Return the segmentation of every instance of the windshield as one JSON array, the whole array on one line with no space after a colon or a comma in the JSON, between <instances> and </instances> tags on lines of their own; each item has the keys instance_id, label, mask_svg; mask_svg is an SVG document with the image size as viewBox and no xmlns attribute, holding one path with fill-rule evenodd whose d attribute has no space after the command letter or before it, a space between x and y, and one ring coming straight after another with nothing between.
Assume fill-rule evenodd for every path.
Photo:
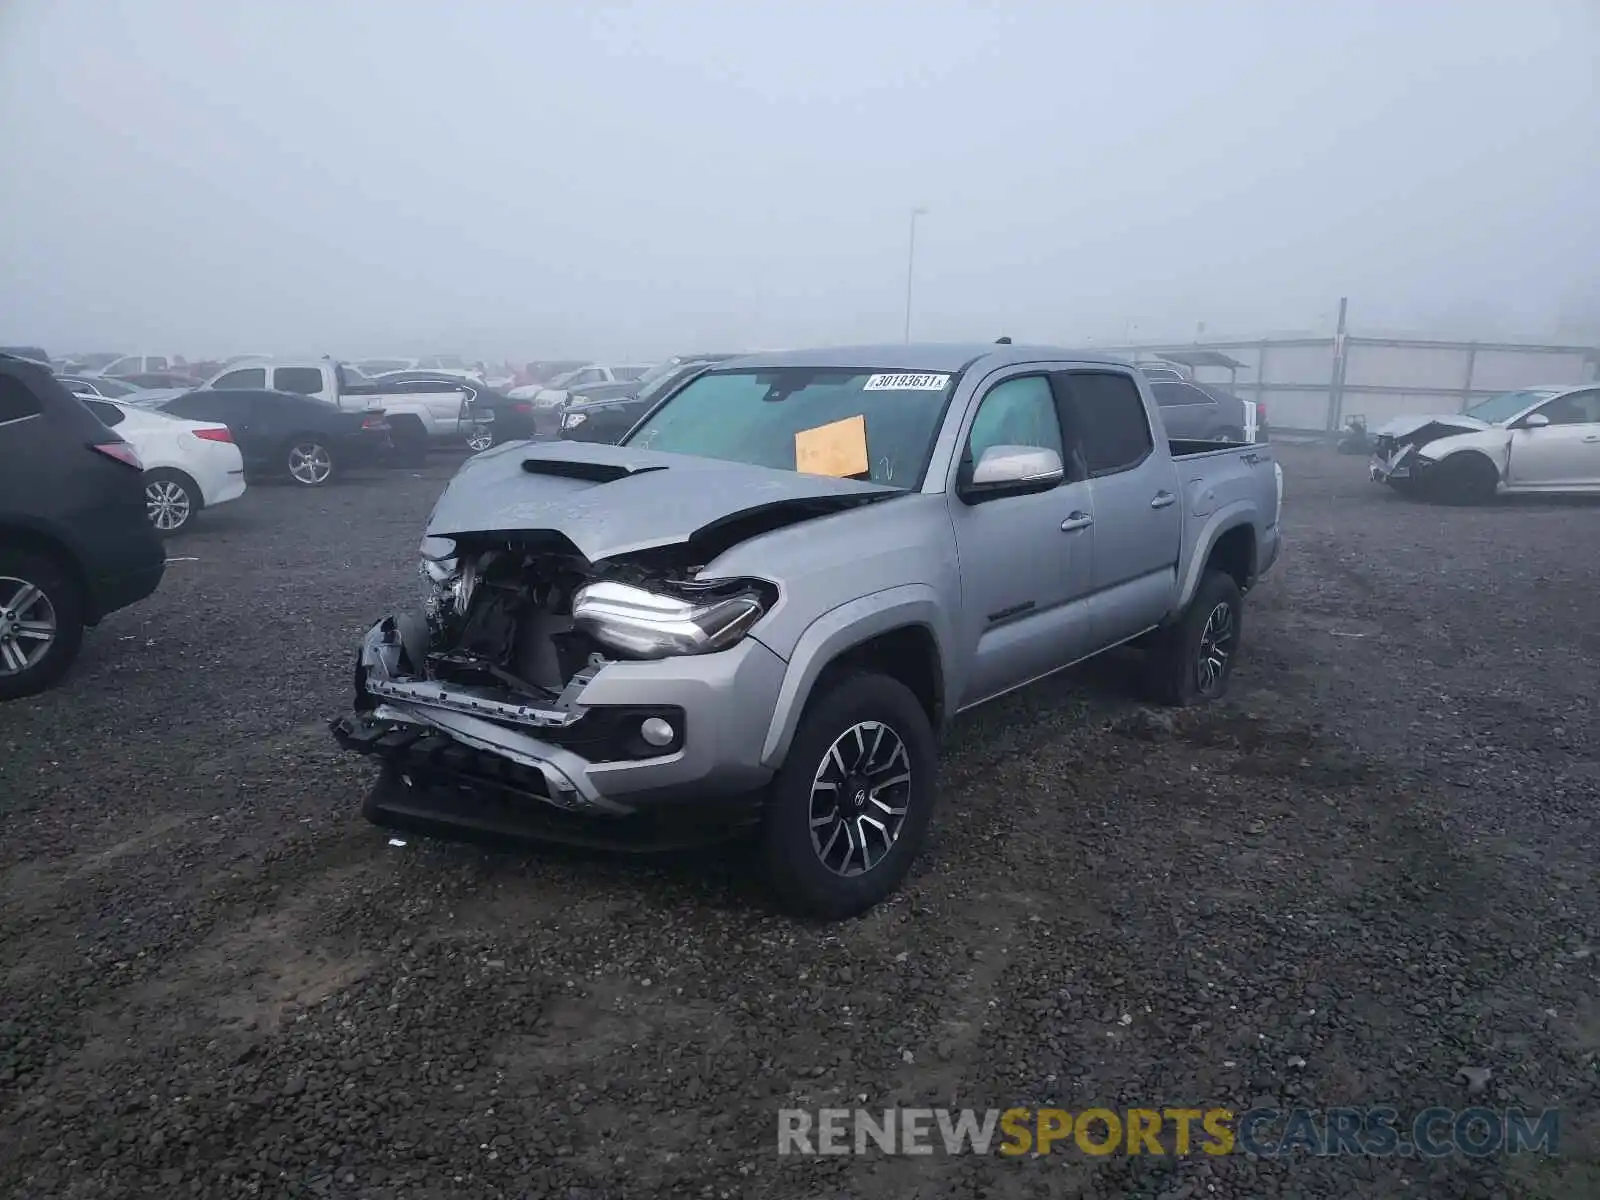
<instances>
[{"instance_id":1,"label":"windshield","mask_svg":"<svg viewBox=\"0 0 1600 1200\"><path fill-rule=\"evenodd\" d=\"M1554 390L1527 390L1504 393L1489 398L1467 409L1466 415L1491 424L1502 423L1513 418L1525 410L1555 395Z\"/></svg>"},{"instance_id":2,"label":"windshield","mask_svg":"<svg viewBox=\"0 0 1600 1200\"><path fill-rule=\"evenodd\" d=\"M948 374L876 372L869 368L794 368L717 372L700 376L634 429L624 444L661 451L693 455L795 471L803 454L814 473L870 478L872 482L909 489L920 485L955 377ZM849 468L864 461L868 470Z\"/></svg>"}]
</instances>

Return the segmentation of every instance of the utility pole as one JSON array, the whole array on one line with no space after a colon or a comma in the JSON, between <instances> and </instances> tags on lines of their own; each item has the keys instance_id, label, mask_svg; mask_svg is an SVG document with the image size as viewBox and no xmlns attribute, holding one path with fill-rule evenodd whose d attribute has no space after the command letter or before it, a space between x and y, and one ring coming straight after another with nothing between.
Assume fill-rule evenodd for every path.
<instances>
[{"instance_id":1,"label":"utility pole","mask_svg":"<svg viewBox=\"0 0 1600 1200\"><path fill-rule=\"evenodd\" d=\"M919 206L912 209L910 213L908 256L906 287L904 340L909 344L911 337L912 305L917 219L927 213L927 209Z\"/></svg>"}]
</instances>

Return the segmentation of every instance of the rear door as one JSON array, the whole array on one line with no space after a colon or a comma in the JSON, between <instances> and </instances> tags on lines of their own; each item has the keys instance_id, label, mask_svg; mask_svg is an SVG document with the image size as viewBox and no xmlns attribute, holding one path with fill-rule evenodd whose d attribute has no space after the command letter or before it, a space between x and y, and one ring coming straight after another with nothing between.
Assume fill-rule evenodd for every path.
<instances>
[{"instance_id":1,"label":"rear door","mask_svg":"<svg viewBox=\"0 0 1600 1200\"><path fill-rule=\"evenodd\" d=\"M1182 503L1177 470L1167 450L1165 431L1152 429L1143 397L1131 374L1100 367L1059 371L1052 376L1063 424L1089 478L1094 522L1091 616L1098 648L1117 644L1158 624L1168 614L1175 593L1182 534Z\"/></svg>"},{"instance_id":2,"label":"rear door","mask_svg":"<svg viewBox=\"0 0 1600 1200\"><path fill-rule=\"evenodd\" d=\"M1536 428L1518 428L1513 431L1507 482L1514 486L1559 489L1578 489L1600 487L1600 388L1568 393L1554 398L1534 411L1546 417L1550 424Z\"/></svg>"},{"instance_id":3,"label":"rear door","mask_svg":"<svg viewBox=\"0 0 1600 1200\"><path fill-rule=\"evenodd\" d=\"M1038 367L1015 367L992 375L981 385L976 406L962 431L963 452L958 459L948 496L962 579L962 601L958 633L970 667L961 689L959 707L970 707L1079 659L1092 651L1093 639L1087 600L1091 583L1093 524L1090 485L1067 464L1067 479L1041 492L984 499L962 498L962 486L988 446L1011 445L1048 449L1068 459L1047 371Z\"/></svg>"}]
</instances>

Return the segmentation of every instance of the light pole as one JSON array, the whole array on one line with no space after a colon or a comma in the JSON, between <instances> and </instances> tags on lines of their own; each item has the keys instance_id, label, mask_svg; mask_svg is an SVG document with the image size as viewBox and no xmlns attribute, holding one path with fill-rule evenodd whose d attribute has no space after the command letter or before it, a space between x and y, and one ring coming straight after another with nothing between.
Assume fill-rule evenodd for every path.
<instances>
[{"instance_id":1,"label":"light pole","mask_svg":"<svg viewBox=\"0 0 1600 1200\"><path fill-rule=\"evenodd\" d=\"M928 210L922 207L915 207L910 211L908 258L906 288L904 341L909 344L911 332L912 302L917 218L926 214Z\"/></svg>"}]
</instances>

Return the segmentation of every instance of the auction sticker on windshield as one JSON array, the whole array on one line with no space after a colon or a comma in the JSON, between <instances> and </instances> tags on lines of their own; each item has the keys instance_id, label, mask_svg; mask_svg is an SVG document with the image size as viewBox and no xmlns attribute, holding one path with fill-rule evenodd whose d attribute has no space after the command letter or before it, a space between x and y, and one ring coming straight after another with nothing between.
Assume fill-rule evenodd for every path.
<instances>
[{"instance_id":1,"label":"auction sticker on windshield","mask_svg":"<svg viewBox=\"0 0 1600 1200\"><path fill-rule=\"evenodd\" d=\"M863 387L863 391L895 390L942 391L948 385L950 376L946 374L908 373L872 374Z\"/></svg>"}]
</instances>

